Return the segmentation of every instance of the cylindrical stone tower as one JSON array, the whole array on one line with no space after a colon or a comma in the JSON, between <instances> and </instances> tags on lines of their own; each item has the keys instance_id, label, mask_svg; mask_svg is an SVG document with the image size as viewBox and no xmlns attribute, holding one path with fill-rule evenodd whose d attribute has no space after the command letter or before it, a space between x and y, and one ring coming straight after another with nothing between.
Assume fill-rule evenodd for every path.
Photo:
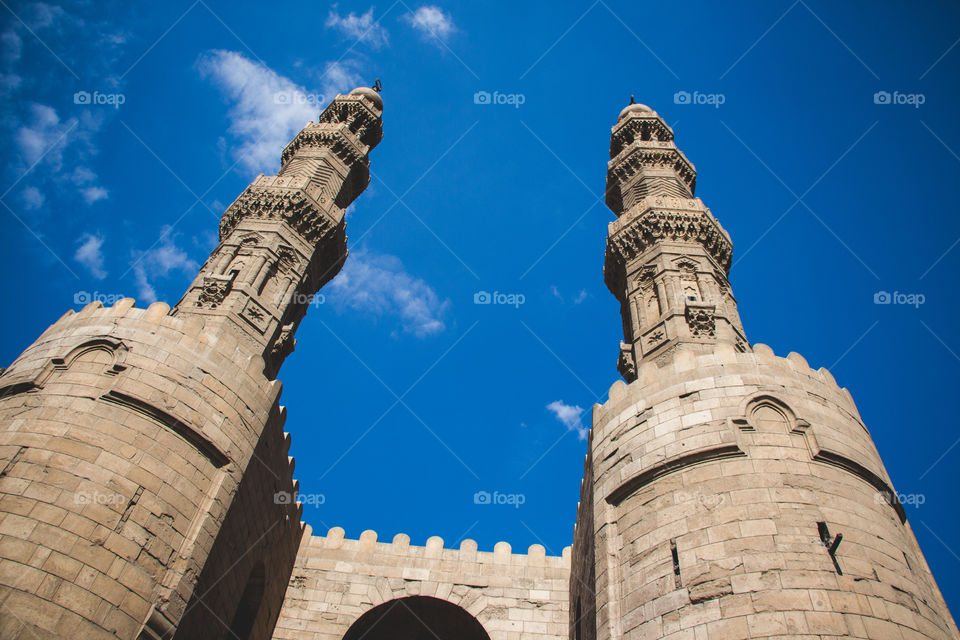
<instances>
[{"instance_id":1,"label":"cylindrical stone tower","mask_svg":"<svg viewBox=\"0 0 960 640\"><path fill-rule=\"evenodd\" d=\"M380 95L365 87L335 98L315 123L309 123L284 150L278 176L259 176L222 215L219 244L175 309L161 302L140 310L127 298L106 309L96 302L53 323L0 377L0 638L165 639L268 638L276 620L302 534L285 420L276 373L295 345L293 336L315 292L339 271L346 256L344 210L368 184L368 153L382 138Z\"/></svg>"},{"instance_id":2,"label":"cylindrical stone tower","mask_svg":"<svg viewBox=\"0 0 960 640\"><path fill-rule=\"evenodd\" d=\"M606 201L619 218L610 224L604 278L621 305L624 339L620 346L619 370L628 383L615 382L605 405L595 407L574 543L571 583L571 639L834 637L871 638L958 638L958 631L922 555L880 457L847 389L840 388L826 369L812 370L797 353L780 359L766 345L748 345L727 278L732 250L730 238L700 200L694 198L695 169L674 144L672 130L647 106L631 103L613 126Z\"/></svg>"}]
</instances>

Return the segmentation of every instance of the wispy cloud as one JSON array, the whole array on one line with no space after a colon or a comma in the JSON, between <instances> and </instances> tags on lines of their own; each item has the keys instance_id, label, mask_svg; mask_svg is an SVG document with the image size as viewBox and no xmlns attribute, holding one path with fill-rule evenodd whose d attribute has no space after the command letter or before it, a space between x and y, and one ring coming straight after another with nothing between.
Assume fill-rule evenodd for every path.
<instances>
[{"instance_id":1,"label":"wispy cloud","mask_svg":"<svg viewBox=\"0 0 960 640\"><path fill-rule=\"evenodd\" d=\"M414 11L405 15L402 20L421 33L421 35L429 40L438 39L444 41L457 30L451 16L435 5L422 5Z\"/></svg>"},{"instance_id":2,"label":"wispy cloud","mask_svg":"<svg viewBox=\"0 0 960 640\"><path fill-rule=\"evenodd\" d=\"M336 306L381 317L392 317L398 320L403 331L421 338L443 332L446 327L444 319L450 305L450 300L441 298L427 282L408 273L399 259L390 255L360 251L351 253L342 271L325 289L328 298Z\"/></svg>"},{"instance_id":3,"label":"wispy cloud","mask_svg":"<svg viewBox=\"0 0 960 640\"><path fill-rule=\"evenodd\" d=\"M580 407L566 404L561 400L556 400L545 406L553 415L559 421L569 430L577 432L579 439L583 440L587 438L588 428L583 424L582 415L584 410Z\"/></svg>"},{"instance_id":4,"label":"wispy cloud","mask_svg":"<svg viewBox=\"0 0 960 640\"><path fill-rule=\"evenodd\" d=\"M374 48L379 49L388 44L388 32L380 23L373 18L374 7L371 7L366 13L359 15L352 12L343 17L336 11L337 5L333 5L325 23L325 27L332 28L357 41L368 44Z\"/></svg>"},{"instance_id":5,"label":"wispy cloud","mask_svg":"<svg viewBox=\"0 0 960 640\"><path fill-rule=\"evenodd\" d=\"M310 93L302 86L262 64L234 51L214 50L202 55L198 62L198 68L203 76L211 79L233 104L228 113L230 122L229 133L237 140L233 153L243 167L251 171L269 173L276 170L280 163L280 151L304 125L315 117L338 92L345 92L359 84L359 78L348 62L331 62L326 65L321 82L321 94Z\"/></svg>"},{"instance_id":6,"label":"wispy cloud","mask_svg":"<svg viewBox=\"0 0 960 640\"><path fill-rule=\"evenodd\" d=\"M199 264L194 260L181 248L175 243L176 237L169 226L164 226L161 231L162 241L158 246L148 251L136 253L133 257L135 261L133 271L138 290L138 299L145 304L157 301L157 294L155 286L157 279L166 278L172 273L177 272L192 278L199 269Z\"/></svg>"},{"instance_id":7,"label":"wispy cloud","mask_svg":"<svg viewBox=\"0 0 960 640\"><path fill-rule=\"evenodd\" d=\"M21 200L24 207L28 210L32 210L39 209L45 203L45 197L41 191L35 187L31 186L23 189L21 193Z\"/></svg>"},{"instance_id":8,"label":"wispy cloud","mask_svg":"<svg viewBox=\"0 0 960 640\"><path fill-rule=\"evenodd\" d=\"M572 304L577 305L583 302L589 295L585 289L581 289L578 293L574 295L571 299ZM550 286L551 295L562 303L566 302L566 299L555 284Z\"/></svg>"},{"instance_id":9,"label":"wispy cloud","mask_svg":"<svg viewBox=\"0 0 960 640\"><path fill-rule=\"evenodd\" d=\"M74 259L89 270L94 277L98 279L102 279L106 277L107 273L104 269L104 257L101 250L104 240L102 236L85 233L80 238L81 243L74 255Z\"/></svg>"},{"instance_id":10,"label":"wispy cloud","mask_svg":"<svg viewBox=\"0 0 960 640\"><path fill-rule=\"evenodd\" d=\"M62 119L54 108L46 104L34 103L29 106L27 117L20 121L13 134L18 163L22 172L35 165L41 165L45 168L42 176L58 187L74 187L88 205L107 196L107 191L95 183L98 176L85 165L98 151L92 141L93 135L101 128L101 119L86 112L77 117ZM37 203L42 204L44 195L33 185L28 205ZM75 167L71 172L66 169L71 166Z\"/></svg>"}]
</instances>

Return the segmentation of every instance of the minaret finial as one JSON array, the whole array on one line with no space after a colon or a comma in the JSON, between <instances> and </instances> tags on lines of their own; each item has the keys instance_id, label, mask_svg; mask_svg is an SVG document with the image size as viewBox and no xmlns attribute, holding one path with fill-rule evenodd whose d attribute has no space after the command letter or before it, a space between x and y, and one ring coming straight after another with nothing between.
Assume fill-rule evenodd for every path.
<instances>
[{"instance_id":1,"label":"minaret finial","mask_svg":"<svg viewBox=\"0 0 960 640\"><path fill-rule=\"evenodd\" d=\"M372 89L378 93L382 93L382 86L381 82L379 78L377 78L374 83L372 87Z\"/></svg>"},{"instance_id":2,"label":"minaret finial","mask_svg":"<svg viewBox=\"0 0 960 640\"><path fill-rule=\"evenodd\" d=\"M630 100L629 104L635 104L635 97L632 93L630 96Z\"/></svg>"}]
</instances>

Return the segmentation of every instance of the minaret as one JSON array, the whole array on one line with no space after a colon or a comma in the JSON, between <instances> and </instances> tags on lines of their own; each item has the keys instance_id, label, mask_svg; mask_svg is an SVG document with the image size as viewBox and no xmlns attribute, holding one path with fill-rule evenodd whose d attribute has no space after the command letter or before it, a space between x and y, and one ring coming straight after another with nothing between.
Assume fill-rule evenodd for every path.
<instances>
[{"instance_id":1,"label":"minaret","mask_svg":"<svg viewBox=\"0 0 960 640\"><path fill-rule=\"evenodd\" d=\"M619 369L626 381L614 382L607 402L594 408L573 547L570 589L571 639L825 637L958 639L958 630L928 568L886 470L851 397L824 367L814 371L796 352L779 358L766 345L747 343L727 277L732 253L731 240L694 193L695 169L673 143L673 132L654 111L641 104L625 107L612 131L606 200L619 219L610 224L604 275L608 286L621 303L624 336Z\"/></svg>"},{"instance_id":2,"label":"minaret","mask_svg":"<svg viewBox=\"0 0 960 640\"><path fill-rule=\"evenodd\" d=\"M97 301L78 312L68 311L0 374L0 637L156 640L231 638L265 640L272 635L302 534L289 435L282 430L287 412L279 403L281 385L275 376L294 346L294 334L315 292L338 272L346 257L344 210L368 185L369 151L381 140L383 102L375 90L360 88L335 98L315 123L308 123L283 152L281 170L277 176L259 176L222 215L219 244L174 310L160 301L140 310L127 298L106 309Z\"/></svg>"},{"instance_id":3,"label":"minaret","mask_svg":"<svg viewBox=\"0 0 960 640\"><path fill-rule=\"evenodd\" d=\"M720 342L730 344L740 351L749 349L727 277L732 253L731 239L703 203L694 197L696 170L674 143L672 129L648 106L632 103L623 110L612 132L605 201L619 219L610 224L604 273L607 286L620 302L624 336L617 369L629 383L635 379L637 363L653 359L663 360L680 348L704 353Z\"/></svg>"},{"instance_id":4,"label":"minaret","mask_svg":"<svg viewBox=\"0 0 960 640\"><path fill-rule=\"evenodd\" d=\"M220 224L220 242L171 314L204 316L206 325L221 324L231 327L252 348L262 351L269 377L273 378L286 356L293 351L295 331L317 291L338 273L347 255L344 214L346 209L369 183L369 152L382 139L382 102L378 92L362 87L345 96L338 95L314 123L309 123L283 150L281 171L275 176L260 176L226 209Z\"/></svg>"}]
</instances>

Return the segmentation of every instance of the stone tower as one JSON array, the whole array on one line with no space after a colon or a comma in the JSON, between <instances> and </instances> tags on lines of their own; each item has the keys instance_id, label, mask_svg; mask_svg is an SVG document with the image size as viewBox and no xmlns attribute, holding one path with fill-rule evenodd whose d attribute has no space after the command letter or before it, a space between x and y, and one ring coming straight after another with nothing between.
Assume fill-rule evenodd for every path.
<instances>
[{"instance_id":1,"label":"stone tower","mask_svg":"<svg viewBox=\"0 0 960 640\"><path fill-rule=\"evenodd\" d=\"M838 386L827 369L812 370L796 352L780 359L764 344L748 345L727 277L731 260L731 239L700 200L694 198L695 169L674 144L672 129L648 107L634 103L623 110L612 130L606 201L619 219L610 224L604 272L607 285L620 302L624 339L620 346L619 370L626 381L613 384L606 404L595 406L573 547L570 589L571 640L662 638L852 637L857 638L958 638L957 628L928 568L867 429L848 391Z\"/></svg>"},{"instance_id":2,"label":"stone tower","mask_svg":"<svg viewBox=\"0 0 960 640\"><path fill-rule=\"evenodd\" d=\"M281 171L275 176L259 176L223 213L219 244L175 308L159 302L140 310L127 298L106 309L94 302L77 313L70 311L48 328L0 377L0 638L246 639L271 637L302 534L293 470L277 372L294 347L294 334L316 291L339 271L346 257L344 210L369 183L368 153L382 138L382 99L373 89L361 88L335 98L315 123L309 123L283 151Z\"/></svg>"}]
</instances>

